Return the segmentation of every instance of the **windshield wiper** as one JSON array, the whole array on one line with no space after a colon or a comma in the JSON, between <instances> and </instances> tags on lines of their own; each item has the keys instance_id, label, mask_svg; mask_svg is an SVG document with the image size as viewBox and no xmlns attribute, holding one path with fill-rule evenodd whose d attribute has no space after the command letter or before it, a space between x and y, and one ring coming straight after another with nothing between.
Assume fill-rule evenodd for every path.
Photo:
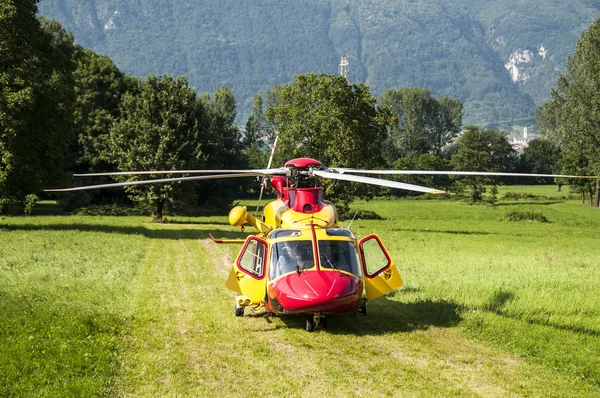
<instances>
[{"instance_id":1,"label":"windshield wiper","mask_svg":"<svg viewBox=\"0 0 600 398\"><path fill-rule=\"evenodd\" d=\"M336 268L327 256L327 255L323 253L324 258L325 256L326 263L328 263L330 265L331 269L338 270L338 268Z\"/></svg>"}]
</instances>

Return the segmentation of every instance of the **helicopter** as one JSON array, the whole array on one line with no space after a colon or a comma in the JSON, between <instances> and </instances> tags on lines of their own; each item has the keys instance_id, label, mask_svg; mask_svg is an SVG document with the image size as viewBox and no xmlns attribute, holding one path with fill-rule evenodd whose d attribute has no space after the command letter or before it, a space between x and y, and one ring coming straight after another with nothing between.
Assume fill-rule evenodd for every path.
<instances>
[{"instance_id":1,"label":"helicopter","mask_svg":"<svg viewBox=\"0 0 600 398\"><path fill-rule=\"evenodd\" d=\"M445 194L442 190L394 181L362 176L356 174L400 175L405 174L555 177L580 178L584 176L540 174L445 171L391 170L362 170L347 168L327 168L320 161L310 158L296 158L286 162L282 168L270 168L271 159L266 169L248 170L174 170L74 174L74 176L97 176L171 174L209 174L201 175L44 190L48 192L63 192L122 186L225 178L256 177L262 182L259 201L268 182L276 193L276 199L264 205L261 217L252 216L244 206L236 206L229 212L228 219L231 226L242 227L249 223L257 232L244 239L219 239L209 235L216 244L242 244L241 249L229 273L225 286L236 294L234 302L234 315L240 317L246 314L285 315L307 315L305 330L311 333L318 328L327 329L327 315L345 313L367 314L367 303L401 287L404 282L390 254L377 234L371 234L359 240L349 228L343 228L338 225L338 213L333 203L325 199L318 178L348 181L433 194Z\"/></svg>"}]
</instances>

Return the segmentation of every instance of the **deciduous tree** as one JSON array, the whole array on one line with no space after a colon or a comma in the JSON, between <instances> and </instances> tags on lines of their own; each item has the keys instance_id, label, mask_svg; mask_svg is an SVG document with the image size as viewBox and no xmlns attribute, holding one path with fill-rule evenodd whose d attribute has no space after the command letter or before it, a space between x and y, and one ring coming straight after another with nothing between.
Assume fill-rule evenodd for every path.
<instances>
[{"instance_id":1,"label":"deciduous tree","mask_svg":"<svg viewBox=\"0 0 600 398\"><path fill-rule=\"evenodd\" d=\"M486 130L473 126L467 126L462 134L458 139L457 144L458 152L452 157L451 162L455 170L468 171L499 172L510 170L511 165L514 161L515 152L508 141L506 133L496 131L490 129ZM474 202L482 200L482 196L485 191L485 184L496 185L496 178L492 177L476 176L468 176L461 179L471 192L471 200Z\"/></svg>"},{"instance_id":2,"label":"deciduous tree","mask_svg":"<svg viewBox=\"0 0 600 398\"><path fill-rule=\"evenodd\" d=\"M278 91L279 98L276 105L267 109L267 116L276 123L279 133L279 141L276 160L280 163L286 160L298 157L311 157L319 160L328 166L335 167L375 168L384 166L385 162L382 153L382 147L387 135L386 125L392 120L388 110L376 108L376 99L371 95L367 86L363 84L350 84L344 77L322 74L296 75L295 82L282 86ZM335 183L323 180L322 184L328 198L336 203L342 213L347 210L348 205L356 195L368 195L370 191L368 187L345 183Z\"/></svg>"},{"instance_id":3,"label":"deciduous tree","mask_svg":"<svg viewBox=\"0 0 600 398\"><path fill-rule=\"evenodd\" d=\"M259 169L267 166L269 154L269 146L267 142L269 134L269 125L264 113L262 95L256 94L253 99L253 104L251 116L247 120L243 143L243 151L245 152L249 167Z\"/></svg>"},{"instance_id":4,"label":"deciduous tree","mask_svg":"<svg viewBox=\"0 0 600 398\"><path fill-rule=\"evenodd\" d=\"M0 3L0 202L6 203L24 199L27 194L40 191L43 186L55 184L62 176L66 143L71 133L74 93L72 80L73 62L73 37L55 21L38 20L35 15L37 11L37 1L25 0L6 0Z\"/></svg>"},{"instance_id":5,"label":"deciduous tree","mask_svg":"<svg viewBox=\"0 0 600 398\"><path fill-rule=\"evenodd\" d=\"M202 168L205 164L204 160L208 155L206 139L207 132L205 126L201 125L204 109L196 97L196 92L189 87L187 80L183 77L174 78L168 75L148 77L141 85L139 94L128 93L124 94L120 108L121 117L111 126L109 137L110 156L120 171L145 170L168 170ZM173 183L126 187L133 199L151 207L155 220L162 221L164 209L185 191L189 192L189 187L179 182ZM176 175L167 174L153 177L160 178L170 178Z\"/></svg>"},{"instance_id":6,"label":"deciduous tree","mask_svg":"<svg viewBox=\"0 0 600 398\"><path fill-rule=\"evenodd\" d=\"M568 62L567 71L564 75L559 76L557 88L551 91L551 100L538 109L537 118L542 132L546 134L560 146L565 154L564 159L574 164L563 164L567 169L578 169L600 177L600 97L598 93L600 89L600 17L588 29L577 43L576 50ZM600 206L599 190L596 188L596 196L595 205ZM583 161L585 168L581 169Z\"/></svg>"},{"instance_id":7,"label":"deciduous tree","mask_svg":"<svg viewBox=\"0 0 600 398\"><path fill-rule=\"evenodd\" d=\"M76 68L73 74L74 78L76 99L74 106L74 127L75 139L71 146L71 163L68 167L79 172L96 171L111 171L114 166L108 162L106 155L108 147L108 135L111 124L120 117L119 105L121 98L125 92L135 89L139 81L122 73L107 56L96 54L91 50L78 47L75 54Z\"/></svg>"},{"instance_id":8,"label":"deciduous tree","mask_svg":"<svg viewBox=\"0 0 600 398\"><path fill-rule=\"evenodd\" d=\"M246 168L247 164L244 160L242 154L242 140L240 130L234 123L236 112L236 103L231 89L227 87L221 87L216 90L212 98L209 94L204 94L199 98L203 109L202 125L205 130L203 134L204 150L206 157L206 163L212 169L233 169ZM238 179L216 180L203 182L196 191L196 197L199 204L219 210L226 208L239 194L244 183Z\"/></svg>"},{"instance_id":9,"label":"deciduous tree","mask_svg":"<svg viewBox=\"0 0 600 398\"><path fill-rule=\"evenodd\" d=\"M535 138L529 142L527 147L524 149L523 154L524 159L529 172L537 174L548 174L559 173L561 169L560 161L561 157L561 153L560 148L547 139L541 138Z\"/></svg>"},{"instance_id":10,"label":"deciduous tree","mask_svg":"<svg viewBox=\"0 0 600 398\"><path fill-rule=\"evenodd\" d=\"M421 154L431 153L439 157L445 146L452 142L460 130L462 123L462 103L458 100L445 95L438 99L434 98L428 90L417 88L404 88L400 89L388 89L379 99L379 104L388 107L396 119L391 128L387 150L388 161L393 162L399 157L415 157Z\"/></svg>"}]
</instances>

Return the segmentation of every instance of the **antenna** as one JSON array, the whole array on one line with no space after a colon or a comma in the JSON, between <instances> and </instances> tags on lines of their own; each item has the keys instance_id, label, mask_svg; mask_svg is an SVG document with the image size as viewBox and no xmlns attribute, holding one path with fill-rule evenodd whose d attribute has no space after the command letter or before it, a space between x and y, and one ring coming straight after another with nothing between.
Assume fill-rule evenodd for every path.
<instances>
[{"instance_id":1,"label":"antenna","mask_svg":"<svg viewBox=\"0 0 600 398\"><path fill-rule=\"evenodd\" d=\"M347 79L347 75L348 67L349 63L346 56L342 56L341 59L339 66L339 75L342 76Z\"/></svg>"},{"instance_id":2,"label":"antenna","mask_svg":"<svg viewBox=\"0 0 600 398\"><path fill-rule=\"evenodd\" d=\"M260 210L260 206L265 187L266 189L268 178L268 177L265 176L262 180L261 183L261 187L256 209L255 216L257 219ZM277 131L273 145L271 149L271 153L268 162L267 169L270 169L271 167L274 154L277 144L279 133L279 131Z\"/></svg>"},{"instance_id":3,"label":"antenna","mask_svg":"<svg viewBox=\"0 0 600 398\"><path fill-rule=\"evenodd\" d=\"M350 223L347 228L350 229L353 222L355 218L358 213L358 211L356 211Z\"/></svg>"}]
</instances>

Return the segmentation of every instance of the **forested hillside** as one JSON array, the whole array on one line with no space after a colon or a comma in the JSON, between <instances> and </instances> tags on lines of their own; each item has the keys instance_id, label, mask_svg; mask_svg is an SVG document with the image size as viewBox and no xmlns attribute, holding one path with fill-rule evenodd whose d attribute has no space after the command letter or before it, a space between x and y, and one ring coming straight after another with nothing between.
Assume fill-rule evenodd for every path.
<instances>
[{"instance_id":1,"label":"forested hillside","mask_svg":"<svg viewBox=\"0 0 600 398\"><path fill-rule=\"evenodd\" d=\"M600 13L600 2L589 0L559 0L549 4L535 1L399 0L300 0L288 2L269 0L242 1L210 0L180 2L163 0L139 0L126 2L119 0L42 0L39 14L60 20L66 29L73 32L78 43L110 56L122 71L141 76L164 73L186 74L191 84L200 92L211 92L224 85L232 88L238 103L238 119L241 124L250 113L253 94L270 89L273 84L290 82L297 73L317 72L336 73L340 56L347 55L350 62L348 80L367 84L375 95L381 95L387 88L420 87L430 89L435 96L447 94L465 103L464 122L505 128L534 124L534 108L547 99L559 73L566 71L566 62L581 34Z\"/></svg>"}]
</instances>

